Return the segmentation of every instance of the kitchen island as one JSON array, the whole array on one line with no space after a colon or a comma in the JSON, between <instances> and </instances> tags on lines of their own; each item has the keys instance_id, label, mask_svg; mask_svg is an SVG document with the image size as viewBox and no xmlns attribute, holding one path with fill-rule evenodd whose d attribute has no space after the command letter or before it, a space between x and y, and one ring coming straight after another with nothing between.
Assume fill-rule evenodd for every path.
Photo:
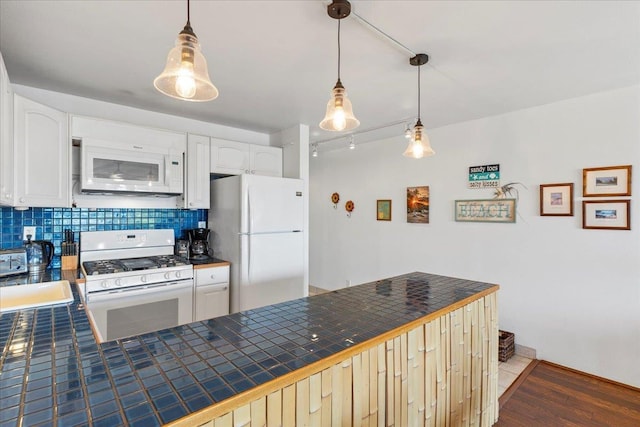
<instances>
[{"instance_id":1,"label":"kitchen island","mask_svg":"<svg viewBox=\"0 0 640 427\"><path fill-rule=\"evenodd\" d=\"M497 329L496 285L422 273L412 273L396 277L116 341L97 344L79 298L69 305L28 310L0 315L0 426L30 425L154 426L163 424L192 426L259 425L357 425L385 419L388 425L408 425L422 417L428 425L458 424L491 425L497 420Z\"/></svg>"}]
</instances>

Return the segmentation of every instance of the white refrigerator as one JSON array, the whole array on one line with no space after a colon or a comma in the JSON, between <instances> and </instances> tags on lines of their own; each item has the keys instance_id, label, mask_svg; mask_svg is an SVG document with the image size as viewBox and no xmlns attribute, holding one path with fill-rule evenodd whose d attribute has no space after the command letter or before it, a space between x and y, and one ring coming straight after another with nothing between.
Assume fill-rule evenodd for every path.
<instances>
[{"instance_id":1,"label":"white refrigerator","mask_svg":"<svg viewBox=\"0 0 640 427\"><path fill-rule=\"evenodd\" d=\"M264 306L306 296L308 292L304 284L304 197L302 180L245 174L216 179L211 182L211 204L209 212L210 241L214 256L230 262L230 300L231 313Z\"/></svg>"}]
</instances>

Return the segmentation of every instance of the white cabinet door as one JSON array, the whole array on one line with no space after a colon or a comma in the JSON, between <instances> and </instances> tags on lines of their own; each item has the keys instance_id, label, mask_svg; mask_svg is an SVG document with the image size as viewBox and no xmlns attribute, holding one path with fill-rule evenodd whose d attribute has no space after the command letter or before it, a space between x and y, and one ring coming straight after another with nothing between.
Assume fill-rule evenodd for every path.
<instances>
[{"instance_id":1,"label":"white cabinet door","mask_svg":"<svg viewBox=\"0 0 640 427\"><path fill-rule=\"evenodd\" d=\"M15 160L15 206L24 207L69 207L69 149L71 144L68 140L68 121L67 114L14 94L14 138Z\"/></svg>"},{"instance_id":2,"label":"white cabinet door","mask_svg":"<svg viewBox=\"0 0 640 427\"><path fill-rule=\"evenodd\" d=\"M215 138L211 138L211 173L232 175L251 174L282 177L282 149L278 147L265 146L225 140Z\"/></svg>"},{"instance_id":3,"label":"white cabinet door","mask_svg":"<svg viewBox=\"0 0 640 427\"><path fill-rule=\"evenodd\" d=\"M209 137L198 135L188 134L187 139L186 185L185 192L185 203L184 207L190 209L210 209L210 142Z\"/></svg>"},{"instance_id":4,"label":"white cabinet door","mask_svg":"<svg viewBox=\"0 0 640 427\"><path fill-rule=\"evenodd\" d=\"M1 54L0 55L0 205L12 205L14 200L13 181L14 166L13 147L13 94L8 76Z\"/></svg>"},{"instance_id":5,"label":"white cabinet door","mask_svg":"<svg viewBox=\"0 0 640 427\"><path fill-rule=\"evenodd\" d=\"M281 177L282 175L283 162L282 155L282 149L278 147L251 145L250 148L250 156L251 174L272 176Z\"/></svg>"},{"instance_id":6,"label":"white cabinet door","mask_svg":"<svg viewBox=\"0 0 640 427\"><path fill-rule=\"evenodd\" d=\"M195 284L194 311L193 320L198 321L205 320L229 314L229 266L195 269Z\"/></svg>"},{"instance_id":7,"label":"white cabinet door","mask_svg":"<svg viewBox=\"0 0 640 427\"><path fill-rule=\"evenodd\" d=\"M249 149L249 144L233 141L224 140L215 138L211 138L211 173L222 174L237 175L250 172L249 168L250 164L249 160L250 156Z\"/></svg>"}]
</instances>

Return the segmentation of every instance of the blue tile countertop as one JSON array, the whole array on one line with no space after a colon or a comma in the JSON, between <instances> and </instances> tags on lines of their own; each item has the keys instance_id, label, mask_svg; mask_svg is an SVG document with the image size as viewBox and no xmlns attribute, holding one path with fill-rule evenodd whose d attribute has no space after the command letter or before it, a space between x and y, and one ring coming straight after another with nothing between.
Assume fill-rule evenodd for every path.
<instances>
[{"instance_id":1,"label":"blue tile countertop","mask_svg":"<svg viewBox=\"0 0 640 427\"><path fill-rule=\"evenodd\" d=\"M422 273L413 273L344 289L120 340L97 344L74 285L75 302L69 304L0 314L0 426L158 426L170 422L329 356L494 287L490 284ZM54 271L47 280L60 280L60 273Z\"/></svg>"}]
</instances>

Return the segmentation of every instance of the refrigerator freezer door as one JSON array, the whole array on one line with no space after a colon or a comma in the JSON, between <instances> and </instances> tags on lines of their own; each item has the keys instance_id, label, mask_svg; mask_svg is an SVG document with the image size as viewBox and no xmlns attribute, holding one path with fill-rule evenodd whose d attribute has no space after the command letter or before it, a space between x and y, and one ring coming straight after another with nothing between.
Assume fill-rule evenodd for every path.
<instances>
[{"instance_id":1,"label":"refrigerator freezer door","mask_svg":"<svg viewBox=\"0 0 640 427\"><path fill-rule=\"evenodd\" d=\"M302 180L277 178L260 176L246 176L246 192L247 228L243 232L255 234L286 231L303 230L303 185Z\"/></svg>"},{"instance_id":2,"label":"refrigerator freezer door","mask_svg":"<svg viewBox=\"0 0 640 427\"><path fill-rule=\"evenodd\" d=\"M242 311L298 298L304 297L304 266L303 233L299 232L284 233L241 235L242 264L234 266L240 269L238 282L232 284L231 292L232 312Z\"/></svg>"}]
</instances>

